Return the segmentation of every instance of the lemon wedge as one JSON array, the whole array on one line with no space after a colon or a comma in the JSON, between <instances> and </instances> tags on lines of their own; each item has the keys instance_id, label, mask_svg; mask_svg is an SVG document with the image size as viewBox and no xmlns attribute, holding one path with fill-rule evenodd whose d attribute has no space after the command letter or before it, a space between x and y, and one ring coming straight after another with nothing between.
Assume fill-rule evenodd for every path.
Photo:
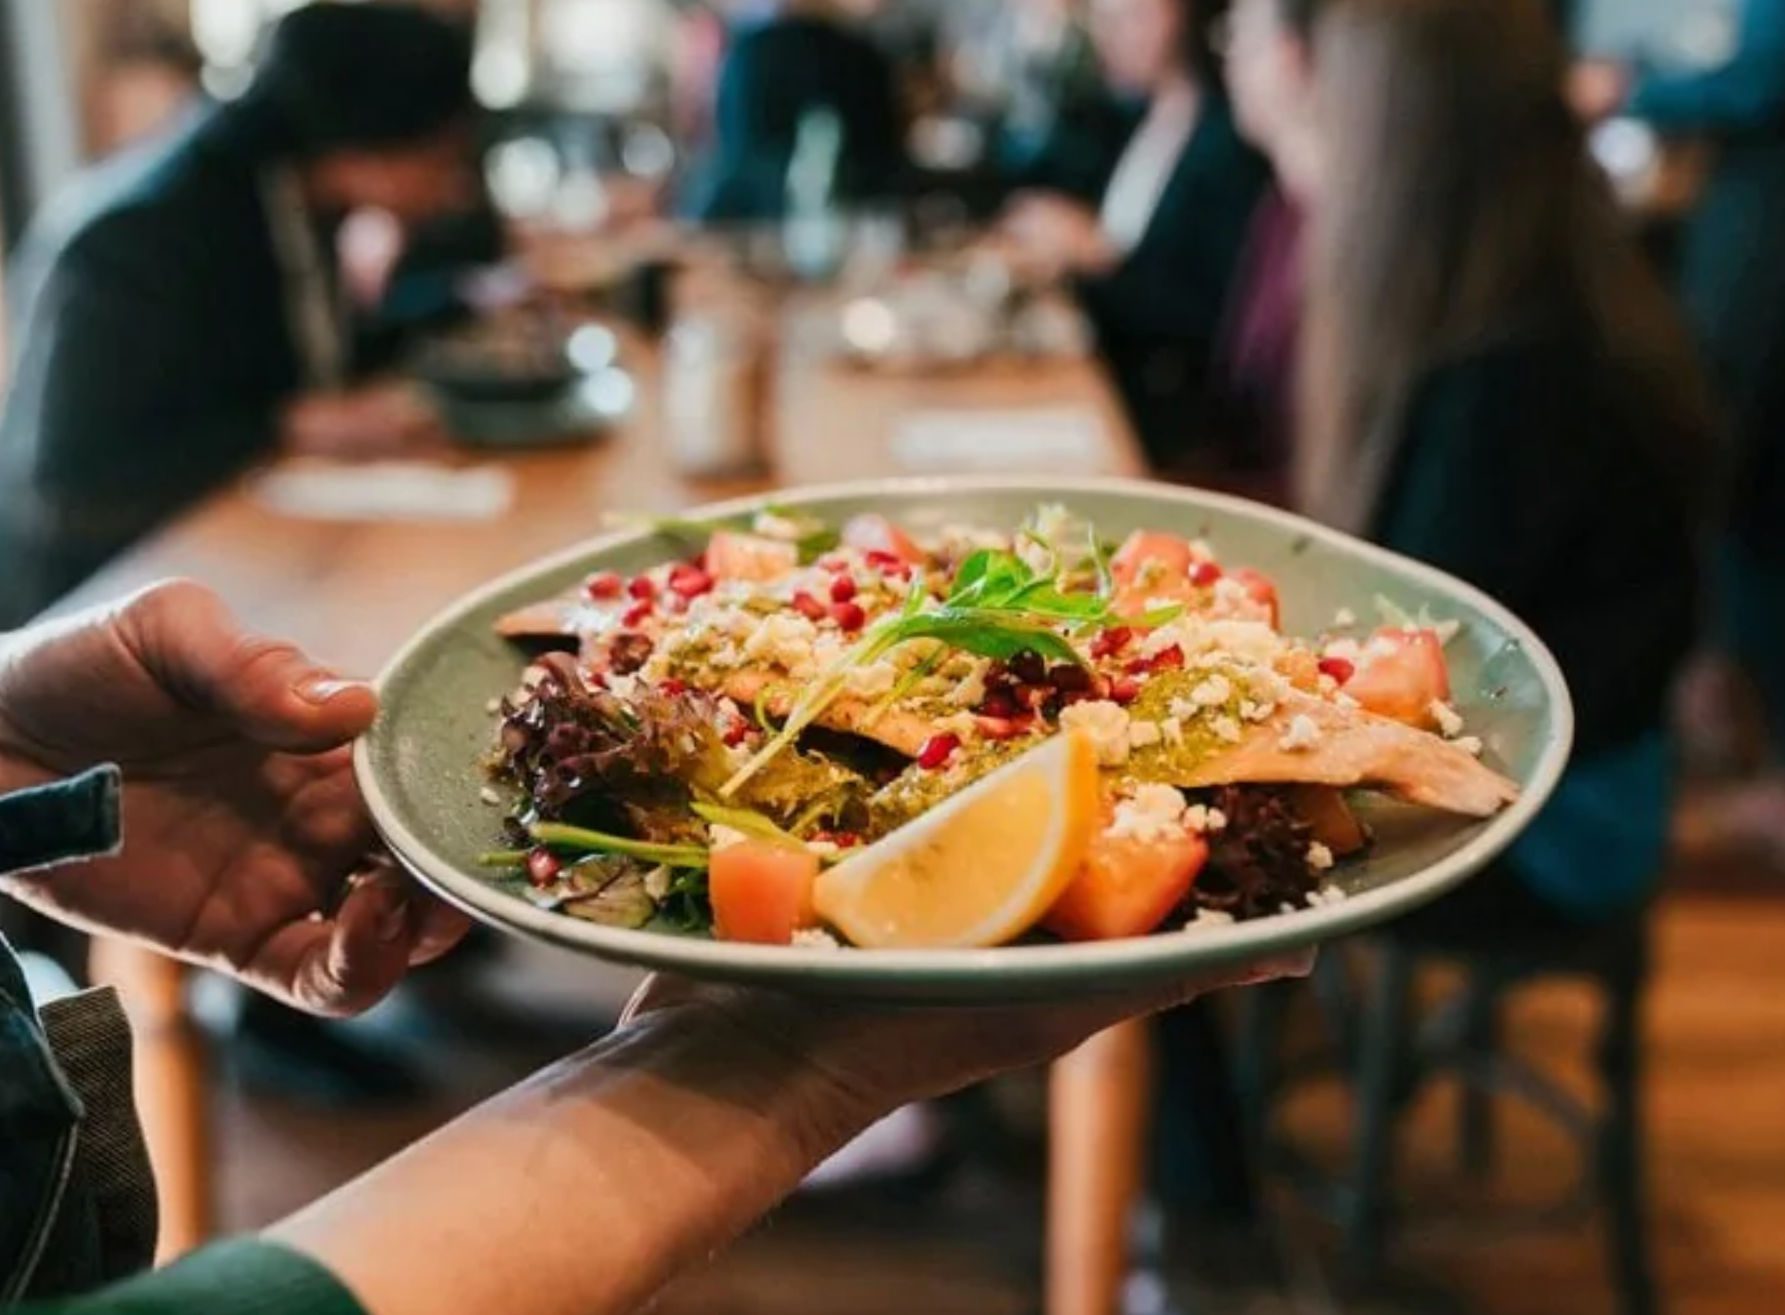
<instances>
[{"instance_id":1,"label":"lemon wedge","mask_svg":"<svg viewBox=\"0 0 1785 1315\"><path fill-rule=\"evenodd\" d=\"M1099 780L1095 746L1083 731L1059 735L995 771L877 843L821 874L815 889L816 912L857 946L869 948L985 947L1007 943L1033 926L1049 909L1080 867L1093 837L1099 805Z\"/></svg>"}]
</instances>

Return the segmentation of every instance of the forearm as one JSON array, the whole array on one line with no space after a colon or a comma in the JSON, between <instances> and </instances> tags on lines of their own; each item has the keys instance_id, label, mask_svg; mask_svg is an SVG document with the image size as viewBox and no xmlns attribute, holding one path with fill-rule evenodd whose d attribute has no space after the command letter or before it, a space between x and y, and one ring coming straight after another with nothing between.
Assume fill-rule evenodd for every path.
<instances>
[{"instance_id":1,"label":"forearm","mask_svg":"<svg viewBox=\"0 0 1785 1315\"><path fill-rule=\"evenodd\" d=\"M640 1307L676 1273L725 1244L794 1188L809 1169L874 1116L796 1055L745 1037L720 1014L637 1023L477 1109L382 1167L272 1230L270 1237L312 1255L344 1280L373 1315L442 1315L500 1309L512 1315L618 1315Z\"/></svg>"}]
</instances>

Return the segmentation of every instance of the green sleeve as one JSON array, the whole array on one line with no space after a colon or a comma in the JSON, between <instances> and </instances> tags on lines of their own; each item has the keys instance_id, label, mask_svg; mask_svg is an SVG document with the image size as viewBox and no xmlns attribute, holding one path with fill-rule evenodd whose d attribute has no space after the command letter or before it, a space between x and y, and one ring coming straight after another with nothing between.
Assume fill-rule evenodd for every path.
<instances>
[{"instance_id":1,"label":"green sleeve","mask_svg":"<svg viewBox=\"0 0 1785 1315\"><path fill-rule=\"evenodd\" d=\"M23 1307L18 1315L210 1315L366 1315L358 1303L336 1278L314 1261L286 1249L255 1240L240 1240L209 1247L167 1268L138 1277L86 1297Z\"/></svg>"}]
</instances>

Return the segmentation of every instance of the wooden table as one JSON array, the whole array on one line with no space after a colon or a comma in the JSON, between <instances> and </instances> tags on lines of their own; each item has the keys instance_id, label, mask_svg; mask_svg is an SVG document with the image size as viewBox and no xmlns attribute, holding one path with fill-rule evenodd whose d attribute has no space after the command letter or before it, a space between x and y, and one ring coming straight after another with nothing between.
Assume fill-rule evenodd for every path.
<instances>
[{"instance_id":1,"label":"wooden table","mask_svg":"<svg viewBox=\"0 0 1785 1315\"><path fill-rule=\"evenodd\" d=\"M639 382L639 404L629 420L593 446L506 457L518 493L511 510L497 519L471 523L343 522L296 519L274 513L240 487L221 492L86 584L66 605L114 597L157 579L191 575L217 590L248 624L296 642L344 671L372 674L413 630L453 597L503 571L600 530L606 512L662 511L771 486L919 473L894 459L896 428L914 411L1073 409L1093 419L1097 436L1093 457L1066 474L1140 474L1144 463L1115 398L1096 365L1080 360L989 366L941 379L875 376L791 354L777 386L770 477L720 484L689 481L670 468L659 433L657 371L651 351L635 346L628 362ZM1143 1102L1134 1098L1145 1070L1145 1033L1133 1026L1107 1034L1055 1068L1048 1279L1050 1315L1113 1315L1125 1266L1124 1228L1138 1173ZM165 962L110 944L102 955L104 975L127 988L140 1026L139 1085L163 1194L164 1253L177 1253L203 1240L211 1224L197 1037ZM1006 473L1061 473L1016 467Z\"/></svg>"}]
</instances>

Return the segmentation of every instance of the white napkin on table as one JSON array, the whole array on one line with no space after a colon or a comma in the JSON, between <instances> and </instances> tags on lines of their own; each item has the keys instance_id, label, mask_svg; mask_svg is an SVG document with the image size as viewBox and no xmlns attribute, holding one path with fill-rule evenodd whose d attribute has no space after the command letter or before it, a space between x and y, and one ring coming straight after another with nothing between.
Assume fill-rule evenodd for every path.
<instances>
[{"instance_id":1,"label":"white napkin on table","mask_svg":"<svg viewBox=\"0 0 1785 1315\"><path fill-rule=\"evenodd\" d=\"M276 466L250 478L249 491L259 502L280 515L303 519L338 521L470 521L495 519L506 513L514 502L514 479L510 472L494 465L458 468L415 462L348 463L294 462Z\"/></svg>"},{"instance_id":2,"label":"white napkin on table","mask_svg":"<svg viewBox=\"0 0 1785 1315\"><path fill-rule=\"evenodd\" d=\"M1101 469L1106 446L1100 420L1093 412L1070 408L1027 408L1023 409L972 409L915 411L897 421L891 437L891 455L900 466L919 473L956 471L1093 473Z\"/></svg>"}]
</instances>

